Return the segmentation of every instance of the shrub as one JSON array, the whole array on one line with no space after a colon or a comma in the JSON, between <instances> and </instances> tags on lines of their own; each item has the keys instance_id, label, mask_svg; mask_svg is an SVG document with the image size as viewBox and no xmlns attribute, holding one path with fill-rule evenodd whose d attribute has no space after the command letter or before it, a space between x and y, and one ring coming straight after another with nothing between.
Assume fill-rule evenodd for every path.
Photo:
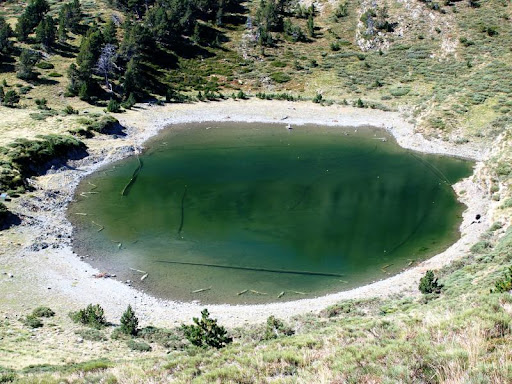
<instances>
[{"instance_id":1,"label":"shrub","mask_svg":"<svg viewBox=\"0 0 512 384\"><path fill-rule=\"evenodd\" d=\"M32 313L33 316L38 317L53 317L55 314L55 312L51 309L48 307L40 306L42 307L37 307Z\"/></svg>"},{"instance_id":2,"label":"shrub","mask_svg":"<svg viewBox=\"0 0 512 384\"><path fill-rule=\"evenodd\" d=\"M116 100L112 99L111 99L108 104L107 107L107 111L112 113L116 113L120 112L120 105Z\"/></svg>"},{"instance_id":3,"label":"shrub","mask_svg":"<svg viewBox=\"0 0 512 384\"><path fill-rule=\"evenodd\" d=\"M129 97L121 104L122 107L126 109L131 109L136 103L136 98L134 94L135 93L130 93Z\"/></svg>"},{"instance_id":4,"label":"shrub","mask_svg":"<svg viewBox=\"0 0 512 384\"><path fill-rule=\"evenodd\" d=\"M312 103L321 103L323 99L323 98L322 94L317 93L314 97L312 101L314 102Z\"/></svg>"},{"instance_id":5,"label":"shrub","mask_svg":"<svg viewBox=\"0 0 512 384\"><path fill-rule=\"evenodd\" d=\"M142 339L150 343L157 343L168 349L181 350L188 344L183 332L182 328L169 329L153 327L154 326L149 326L139 330L137 336Z\"/></svg>"},{"instance_id":6,"label":"shrub","mask_svg":"<svg viewBox=\"0 0 512 384\"><path fill-rule=\"evenodd\" d=\"M121 325L120 329L122 333L133 336L137 335L138 328L138 319L135 314L130 304L127 308L123 314L120 320Z\"/></svg>"},{"instance_id":7,"label":"shrub","mask_svg":"<svg viewBox=\"0 0 512 384\"><path fill-rule=\"evenodd\" d=\"M26 316L25 318L21 320L24 325L31 328L38 328L43 327L43 322L37 317L31 314L31 315Z\"/></svg>"},{"instance_id":8,"label":"shrub","mask_svg":"<svg viewBox=\"0 0 512 384\"><path fill-rule=\"evenodd\" d=\"M290 336L295 333L292 328L285 325L283 321L273 316L269 316L267 320L265 331L262 340L268 340L275 339L282 336Z\"/></svg>"},{"instance_id":9,"label":"shrub","mask_svg":"<svg viewBox=\"0 0 512 384\"><path fill-rule=\"evenodd\" d=\"M292 78L288 75L282 72L275 72L270 75L271 79L277 83L285 83L290 81L291 79Z\"/></svg>"},{"instance_id":10,"label":"shrub","mask_svg":"<svg viewBox=\"0 0 512 384\"><path fill-rule=\"evenodd\" d=\"M512 267L508 267L508 268L505 272L504 278L495 282L495 286L492 290L491 288L491 293L499 293L508 292L512 290Z\"/></svg>"},{"instance_id":11,"label":"shrub","mask_svg":"<svg viewBox=\"0 0 512 384\"><path fill-rule=\"evenodd\" d=\"M344 302L342 303L333 305L328 307L324 310L321 313L322 316L329 318L337 316L341 314L347 314L355 310L355 305L351 302Z\"/></svg>"},{"instance_id":12,"label":"shrub","mask_svg":"<svg viewBox=\"0 0 512 384\"><path fill-rule=\"evenodd\" d=\"M105 335L98 330L93 328L94 329L82 329L74 332L85 340L92 341L105 341L106 339Z\"/></svg>"},{"instance_id":13,"label":"shrub","mask_svg":"<svg viewBox=\"0 0 512 384\"><path fill-rule=\"evenodd\" d=\"M39 99L36 99L35 102L37 106L37 108L42 110L46 110L50 109L47 105L47 99L43 98Z\"/></svg>"},{"instance_id":14,"label":"shrub","mask_svg":"<svg viewBox=\"0 0 512 384\"><path fill-rule=\"evenodd\" d=\"M11 108L15 106L15 104L19 103L20 98L18 94L17 94L15 90L10 90L5 93L2 103L4 106L11 107Z\"/></svg>"},{"instance_id":15,"label":"shrub","mask_svg":"<svg viewBox=\"0 0 512 384\"><path fill-rule=\"evenodd\" d=\"M348 5L345 1L345 3L340 3L336 9L334 13L335 18L337 19L345 17L348 15Z\"/></svg>"},{"instance_id":16,"label":"shrub","mask_svg":"<svg viewBox=\"0 0 512 384\"><path fill-rule=\"evenodd\" d=\"M37 67L41 69L53 69L54 67L54 65L50 63L46 62L43 61L36 64L36 68Z\"/></svg>"},{"instance_id":17,"label":"shrub","mask_svg":"<svg viewBox=\"0 0 512 384\"><path fill-rule=\"evenodd\" d=\"M439 284L437 279L434 275L433 271L429 270L428 270L425 275L420 279L419 288L420 292L424 294L433 294L431 293L439 294L441 291L442 287L443 286Z\"/></svg>"},{"instance_id":18,"label":"shrub","mask_svg":"<svg viewBox=\"0 0 512 384\"><path fill-rule=\"evenodd\" d=\"M492 244L488 241L480 241L473 245L470 250L472 253L479 254L485 253L488 250L492 248Z\"/></svg>"},{"instance_id":19,"label":"shrub","mask_svg":"<svg viewBox=\"0 0 512 384\"><path fill-rule=\"evenodd\" d=\"M4 373L0 373L0 383L8 383L15 382L17 378L17 376L15 372L2 372Z\"/></svg>"},{"instance_id":20,"label":"shrub","mask_svg":"<svg viewBox=\"0 0 512 384\"><path fill-rule=\"evenodd\" d=\"M221 348L232 342L232 337L227 336L227 332L224 327L217 325L217 320L209 318L209 313L207 309L204 309L201 313L201 319L193 318L194 325L182 325L182 328L186 337L192 344L202 348L212 347L217 348Z\"/></svg>"},{"instance_id":21,"label":"shrub","mask_svg":"<svg viewBox=\"0 0 512 384\"><path fill-rule=\"evenodd\" d=\"M90 304L84 309L82 309L76 312L71 312L70 315L71 319L76 323L80 323L94 328L101 328L107 324L106 320L104 316L104 311L102 307L98 304L94 305Z\"/></svg>"},{"instance_id":22,"label":"shrub","mask_svg":"<svg viewBox=\"0 0 512 384\"><path fill-rule=\"evenodd\" d=\"M57 72L52 72L48 74L49 77L53 77L55 78L60 77L64 76L63 75Z\"/></svg>"},{"instance_id":23,"label":"shrub","mask_svg":"<svg viewBox=\"0 0 512 384\"><path fill-rule=\"evenodd\" d=\"M411 90L411 88L409 87L397 87L390 89L391 96L399 97L407 95Z\"/></svg>"},{"instance_id":24,"label":"shrub","mask_svg":"<svg viewBox=\"0 0 512 384\"><path fill-rule=\"evenodd\" d=\"M143 352L148 352L152 350L151 346L148 344L144 342L140 342L130 339L127 343L127 345L131 350Z\"/></svg>"},{"instance_id":25,"label":"shrub","mask_svg":"<svg viewBox=\"0 0 512 384\"><path fill-rule=\"evenodd\" d=\"M79 112L72 107L73 106L67 105L63 111L65 114L70 115L75 114L79 114L77 113Z\"/></svg>"}]
</instances>

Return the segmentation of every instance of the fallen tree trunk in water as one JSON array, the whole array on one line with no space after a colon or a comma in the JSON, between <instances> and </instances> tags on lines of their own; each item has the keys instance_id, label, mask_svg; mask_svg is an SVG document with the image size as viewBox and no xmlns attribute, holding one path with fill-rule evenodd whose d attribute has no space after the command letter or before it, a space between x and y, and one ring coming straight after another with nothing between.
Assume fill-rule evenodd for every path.
<instances>
[{"instance_id":1,"label":"fallen tree trunk in water","mask_svg":"<svg viewBox=\"0 0 512 384\"><path fill-rule=\"evenodd\" d=\"M314 276L337 277L343 277L343 275L341 274L322 272L307 271L285 270L276 269L256 268L247 267L233 266L214 264L201 263L185 262L175 261L161 260L157 260L157 262L164 263L183 265L201 266L206 267L218 268L231 269L253 271L260 272L279 273L288 274L307 275Z\"/></svg>"},{"instance_id":2,"label":"fallen tree trunk in water","mask_svg":"<svg viewBox=\"0 0 512 384\"><path fill-rule=\"evenodd\" d=\"M129 181L126 185L121 192L122 197L123 196L127 196L128 193L130 189L136 180L138 175L140 172L142 168L143 164L139 157L140 156L137 156L138 164L137 168L135 170L132 175L131 179Z\"/></svg>"}]
</instances>

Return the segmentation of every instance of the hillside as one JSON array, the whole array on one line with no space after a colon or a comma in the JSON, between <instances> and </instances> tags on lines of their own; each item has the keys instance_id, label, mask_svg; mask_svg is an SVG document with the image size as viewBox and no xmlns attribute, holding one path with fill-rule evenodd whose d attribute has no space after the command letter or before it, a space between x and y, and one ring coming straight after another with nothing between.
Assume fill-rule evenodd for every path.
<instances>
[{"instance_id":1,"label":"hillside","mask_svg":"<svg viewBox=\"0 0 512 384\"><path fill-rule=\"evenodd\" d=\"M511 267L512 158L512 3L508 0L453 1L393 0L242 1L224 0L99 1L0 1L0 190L15 198L0 205L0 351L0 382L41 383L269 382L390 383L512 383L512 328ZM68 200L62 189L75 188L78 178L53 176L136 153L141 142L156 131L142 129L166 114L179 116L189 105L202 120L226 118L215 112L215 102L242 116L245 109L272 109L262 99L298 115L302 107L306 121L322 114L331 118L338 108L347 108L347 113L381 117L388 111L414 128L411 137L419 133L438 146L450 148L446 153L477 159L474 175L467 181L482 195L482 230L478 240L466 240L468 249L434 271L442 290L424 295L415 289L397 287L365 298L346 299L319 312L282 316L248 325L241 321L226 324L232 342L222 349L194 347L174 320L154 317L169 313L142 307L138 334L133 338L118 331L124 293L110 299L116 308L105 308L108 323L95 328L73 322L69 315L103 287L92 278L89 282L60 280L59 274L83 267L59 256L59 242L67 242L72 229L53 225ZM55 316L29 316L40 305L51 307ZM471 200L470 191L462 187L456 189L460 199ZM92 291L65 296L78 285ZM63 284L50 288L51 278ZM51 272L39 273L51 265Z\"/></svg>"}]
</instances>

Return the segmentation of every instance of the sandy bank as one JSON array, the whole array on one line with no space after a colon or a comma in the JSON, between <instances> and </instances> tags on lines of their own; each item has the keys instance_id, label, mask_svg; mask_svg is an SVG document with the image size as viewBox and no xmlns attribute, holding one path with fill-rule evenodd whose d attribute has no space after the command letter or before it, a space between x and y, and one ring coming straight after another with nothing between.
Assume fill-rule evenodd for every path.
<instances>
[{"instance_id":1,"label":"sandy bank","mask_svg":"<svg viewBox=\"0 0 512 384\"><path fill-rule=\"evenodd\" d=\"M258 100L156 106L144 106L117 116L126 129L127 136L118 138L100 137L88 140L90 157L72 164L73 168L64 168L50 172L34 181L35 193L22 197L15 211L24 216L23 225L4 232L0 235L1 255L5 267L16 276L11 279L0 279L0 290L9 293L0 303L5 310L23 311L27 307L46 304L57 310L70 310L91 303L99 303L105 308L109 319L115 322L129 303L135 308L143 324L168 325L190 320L192 316L197 316L205 305L159 300L112 279L94 279L91 274L98 272L72 252L71 243L72 228L65 216L65 210L80 179L101 166L134 153L142 147L145 140L170 124L203 121L234 121L276 123L296 125L310 123L322 125L356 126L369 125L385 128L394 135L401 146L418 151L464 157L479 160L485 159L488 153L471 143L460 145L439 141L429 141L414 131L414 127L403 120L398 113L336 106L324 107L316 104ZM284 318L303 313L317 311L345 299L383 296L400 293L417 294L417 282L426 269L437 269L462 256L489 226L491 203L484 189L471 177L453 186L461 200L468 208L464 213L461 228L461 239L444 252L395 276L358 288L313 299L261 305L208 305L209 311L223 323L230 326L262 321L272 314ZM477 213L482 215L481 222L472 224ZM476 166L475 175L483 168L480 161Z\"/></svg>"}]
</instances>

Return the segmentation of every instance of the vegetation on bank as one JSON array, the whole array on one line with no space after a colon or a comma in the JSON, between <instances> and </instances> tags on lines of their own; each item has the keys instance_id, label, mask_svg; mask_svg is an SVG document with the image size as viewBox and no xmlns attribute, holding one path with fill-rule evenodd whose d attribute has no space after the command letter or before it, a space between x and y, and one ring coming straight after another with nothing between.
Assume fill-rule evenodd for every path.
<instances>
[{"instance_id":1,"label":"vegetation on bank","mask_svg":"<svg viewBox=\"0 0 512 384\"><path fill-rule=\"evenodd\" d=\"M19 139L16 140L5 148L0 148L0 163L2 167L0 174L0 191L6 191L12 195L23 193L26 189L30 188L27 182L27 178L39 174L47 169L51 162L68 159L70 156L81 157L85 156L85 144L79 140L71 136L55 135L40 135L35 140Z\"/></svg>"},{"instance_id":2,"label":"vegetation on bank","mask_svg":"<svg viewBox=\"0 0 512 384\"><path fill-rule=\"evenodd\" d=\"M487 239L491 245L485 252L470 254L436 272L442 291L435 295L400 295L386 299L347 300L328 308L321 313L298 316L286 322L271 316L265 324L211 332L218 326L206 311L190 325L169 329L151 327L139 328L135 312L128 307L117 325L106 324L98 328L77 328L75 332L85 340L76 349L105 347L104 359L60 365L30 366L16 370L0 369L6 380L22 383L94 382L108 378L109 382L265 382L275 380L286 382L306 381L377 382L426 382L430 383L461 382L505 383L511 381L512 356L510 346L512 339L512 297L508 290L490 290L510 281L508 269L512 262L512 230L497 229ZM10 336L6 331L15 325L3 322L0 327L5 345L15 342L19 331ZM195 342L203 339L208 334L222 344ZM42 338L45 332L52 332L46 325L35 330ZM33 341L18 339L20 348L27 348ZM78 327L70 323L62 323L62 327ZM225 345L226 337L233 340ZM126 357L127 350L134 354Z\"/></svg>"}]
</instances>

